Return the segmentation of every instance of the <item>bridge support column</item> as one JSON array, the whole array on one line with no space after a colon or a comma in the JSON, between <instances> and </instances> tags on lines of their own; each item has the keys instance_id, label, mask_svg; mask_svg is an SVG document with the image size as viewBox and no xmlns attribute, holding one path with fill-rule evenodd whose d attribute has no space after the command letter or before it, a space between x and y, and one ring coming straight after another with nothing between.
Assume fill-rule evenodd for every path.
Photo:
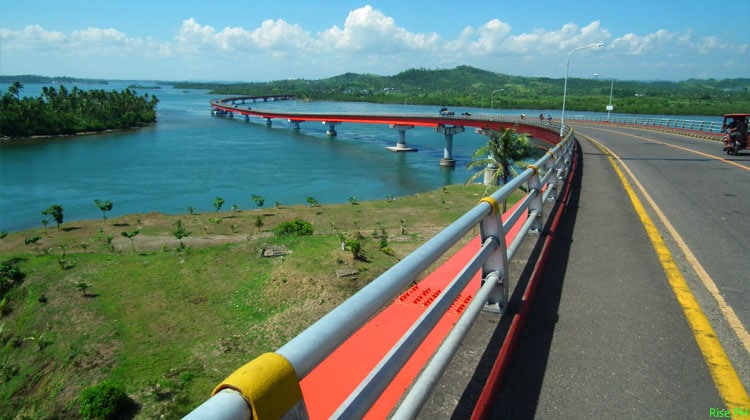
<instances>
[{"instance_id":1,"label":"bridge support column","mask_svg":"<svg viewBox=\"0 0 750 420\"><path fill-rule=\"evenodd\" d=\"M324 125L328 125L328 129L326 132L327 135L333 137L337 135L336 129L335 128L336 126L341 124L341 122L339 121L323 121L322 124Z\"/></svg>"},{"instance_id":2,"label":"bridge support column","mask_svg":"<svg viewBox=\"0 0 750 420\"><path fill-rule=\"evenodd\" d=\"M453 135L461 133L465 131L464 126L449 126L439 125L435 129L435 131L444 134L444 155L440 162L440 166L451 167L455 167L455 161L452 156L453 142Z\"/></svg>"},{"instance_id":3,"label":"bridge support column","mask_svg":"<svg viewBox=\"0 0 750 420\"><path fill-rule=\"evenodd\" d=\"M272 119L270 118L266 118L266 125L267 127L271 127L272 125Z\"/></svg>"},{"instance_id":4,"label":"bridge support column","mask_svg":"<svg viewBox=\"0 0 750 420\"><path fill-rule=\"evenodd\" d=\"M304 122L304 120L300 120L290 119L288 121L291 125L294 130L301 130L300 123Z\"/></svg>"},{"instance_id":5,"label":"bridge support column","mask_svg":"<svg viewBox=\"0 0 750 420\"><path fill-rule=\"evenodd\" d=\"M249 119L249 115L245 115L244 118L245 122L249 122L250 118Z\"/></svg>"},{"instance_id":6,"label":"bridge support column","mask_svg":"<svg viewBox=\"0 0 750 420\"><path fill-rule=\"evenodd\" d=\"M406 130L414 129L414 125L407 125L391 124L390 128L398 130L399 134L399 138L396 146L390 146L386 149L393 151L398 152L408 152L417 151L417 149L406 146L405 135Z\"/></svg>"}]
</instances>

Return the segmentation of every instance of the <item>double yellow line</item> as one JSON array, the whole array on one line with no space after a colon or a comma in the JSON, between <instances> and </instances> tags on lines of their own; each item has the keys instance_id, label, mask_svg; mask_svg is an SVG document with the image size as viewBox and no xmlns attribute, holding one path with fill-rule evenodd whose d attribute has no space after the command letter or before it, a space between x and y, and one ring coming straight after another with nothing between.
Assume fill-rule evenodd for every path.
<instances>
[{"instance_id":1,"label":"double yellow line","mask_svg":"<svg viewBox=\"0 0 750 420\"><path fill-rule=\"evenodd\" d=\"M733 413L735 409L744 410L750 409L750 398L709 322L683 276L662 237L627 178L620 168L618 161L627 171L627 166L609 149L590 137L581 136L595 144L607 157L624 187L636 212L640 219L655 250L661 265L676 297L681 306L719 393L728 409ZM631 172L630 176L637 182Z\"/></svg>"}]
</instances>

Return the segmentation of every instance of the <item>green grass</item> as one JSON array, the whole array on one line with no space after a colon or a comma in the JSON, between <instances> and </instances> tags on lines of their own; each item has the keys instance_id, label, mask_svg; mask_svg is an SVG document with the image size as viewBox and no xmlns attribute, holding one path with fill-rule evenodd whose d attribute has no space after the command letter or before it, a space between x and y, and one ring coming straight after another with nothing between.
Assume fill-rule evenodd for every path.
<instances>
[{"instance_id":1,"label":"green grass","mask_svg":"<svg viewBox=\"0 0 750 420\"><path fill-rule=\"evenodd\" d=\"M77 398L85 388L107 379L119 383L139 406L138 418L179 418L206 399L215 385L233 371L263 352L275 350L476 204L484 191L482 186L453 186L437 191L396 199L315 207L303 206L172 216L153 213L101 220L66 223L62 231L52 228L15 232L0 240L0 261L17 258L26 278L8 293L0 322L0 418L77 417ZM271 233L275 225L298 217L312 223L316 233L312 236L275 238ZM362 239L365 259L357 259L340 248L339 234ZM191 233L181 250L172 233L179 218ZM260 257L260 249L286 249L287 255L270 258ZM379 241L384 232L395 255L387 255L379 250ZM133 244L119 231L141 229ZM24 237L40 236L39 246L24 245ZM257 214L265 219L260 230L253 224ZM76 285L81 282L91 285L84 294ZM103 238L113 234L112 251ZM337 277L337 270L357 274ZM65 269L59 262L64 250L65 254ZM211 223L218 218L224 219L222 224Z\"/></svg>"}]
</instances>

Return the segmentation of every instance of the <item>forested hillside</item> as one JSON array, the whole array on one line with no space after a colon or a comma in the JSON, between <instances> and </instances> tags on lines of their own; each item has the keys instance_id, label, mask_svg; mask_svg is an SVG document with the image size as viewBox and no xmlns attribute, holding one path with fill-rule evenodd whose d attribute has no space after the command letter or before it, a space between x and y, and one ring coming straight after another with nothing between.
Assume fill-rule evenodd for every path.
<instances>
[{"instance_id":1,"label":"forested hillside","mask_svg":"<svg viewBox=\"0 0 750 420\"><path fill-rule=\"evenodd\" d=\"M302 98L320 100L363 101L383 103L396 103L514 109L560 109L562 102L564 79L524 77L501 74L466 66L462 66L452 69L410 69L392 76L348 73L326 79L316 80L298 79L248 83L178 83L177 88L207 88L218 94L250 95L275 93L280 94L295 94ZM604 111L611 93L615 111L623 113L691 115L717 115L750 110L750 79L664 81L627 81L593 78L569 78L566 109L585 111Z\"/></svg>"}]
</instances>

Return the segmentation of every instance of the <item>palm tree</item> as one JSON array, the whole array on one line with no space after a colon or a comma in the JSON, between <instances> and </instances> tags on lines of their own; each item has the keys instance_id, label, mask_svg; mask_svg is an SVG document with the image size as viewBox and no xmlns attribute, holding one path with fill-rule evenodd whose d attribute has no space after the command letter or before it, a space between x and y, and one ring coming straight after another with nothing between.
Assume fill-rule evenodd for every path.
<instances>
[{"instance_id":1,"label":"palm tree","mask_svg":"<svg viewBox=\"0 0 750 420\"><path fill-rule=\"evenodd\" d=\"M13 96L15 96L15 98L20 100L20 94L24 87L22 83L19 81L14 81L8 88L8 93L9 93Z\"/></svg>"},{"instance_id":2,"label":"palm tree","mask_svg":"<svg viewBox=\"0 0 750 420\"><path fill-rule=\"evenodd\" d=\"M486 171L479 171L475 173L466 181L466 185L474 182L487 171L489 176L485 176L485 185L498 185L499 178L505 185L510 177L518 174L510 164L532 155L533 148L527 134L520 134L513 128L502 128L498 130L489 130L488 140L486 144L476 150L472 156L473 160L468 165L468 169L484 167ZM505 203L502 210L505 211Z\"/></svg>"}]
</instances>

